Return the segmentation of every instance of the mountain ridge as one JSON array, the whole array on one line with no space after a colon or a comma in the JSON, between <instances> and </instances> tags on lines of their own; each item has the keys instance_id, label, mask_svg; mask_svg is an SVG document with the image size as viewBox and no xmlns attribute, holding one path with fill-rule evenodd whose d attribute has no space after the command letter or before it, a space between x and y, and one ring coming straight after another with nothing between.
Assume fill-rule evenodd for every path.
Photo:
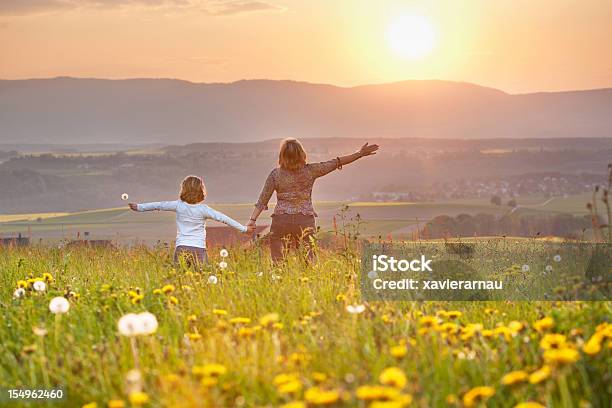
<instances>
[{"instance_id":1,"label":"mountain ridge","mask_svg":"<svg viewBox=\"0 0 612 408\"><path fill-rule=\"evenodd\" d=\"M481 138L612 137L612 88L550 92L510 94L500 90L466 82L434 80L412 80L346 87L289 80L241 80L229 83L196 83L178 79L159 78L111 79L58 77L36 79L0 80L0 143L120 143L186 143L231 141L248 142L292 136L299 137L410 137L470 139Z\"/></svg>"}]
</instances>

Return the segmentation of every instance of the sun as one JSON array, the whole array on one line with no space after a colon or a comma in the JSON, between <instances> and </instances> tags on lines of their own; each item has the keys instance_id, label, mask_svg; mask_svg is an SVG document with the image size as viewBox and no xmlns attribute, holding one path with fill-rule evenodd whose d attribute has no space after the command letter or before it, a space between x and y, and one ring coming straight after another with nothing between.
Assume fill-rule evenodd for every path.
<instances>
[{"instance_id":1,"label":"sun","mask_svg":"<svg viewBox=\"0 0 612 408\"><path fill-rule=\"evenodd\" d=\"M404 15L392 21L387 30L387 40L390 47L399 57L410 59L420 59L431 53L434 48L436 40L436 34L432 25L428 19L421 15Z\"/></svg>"}]
</instances>

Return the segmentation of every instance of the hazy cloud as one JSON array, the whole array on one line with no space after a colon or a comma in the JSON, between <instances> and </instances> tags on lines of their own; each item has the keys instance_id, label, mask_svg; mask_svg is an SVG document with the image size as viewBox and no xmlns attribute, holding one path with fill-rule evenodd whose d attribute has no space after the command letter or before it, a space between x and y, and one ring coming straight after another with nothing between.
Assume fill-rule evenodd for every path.
<instances>
[{"instance_id":1,"label":"hazy cloud","mask_svg":"<svg viewBox=\"0 0 612 408\"><path fill-rule=\"evenodd\" d=\"M84 8L117 8L135 6L150 8L200 11L210 15L230 15L249 12L280 9L276 6L259 0L0 0L0 15L11 16L19 16Z\"/></svg>"}]
</instances>

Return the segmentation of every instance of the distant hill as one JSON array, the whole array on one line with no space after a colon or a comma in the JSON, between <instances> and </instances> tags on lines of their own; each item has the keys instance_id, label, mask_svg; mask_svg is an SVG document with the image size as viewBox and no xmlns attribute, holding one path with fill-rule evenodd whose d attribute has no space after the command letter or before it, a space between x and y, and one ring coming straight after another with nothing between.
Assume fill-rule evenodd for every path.
<instances>
[{"instance_id":1,"label":"distant hill","mask_svg":"<svg viewBox=\"0 0 612 408\"><path fill-rule=\"evenodd\" d=\"M420 137L469 139L487 138L612 137L612 89L511 95L498 90L465 83L438 81L409 81L347 88L291 81L247 80L226 84L206 84L167 79L140 79L118 80L56 78L25 80L0 80L0 142L60 144L75 143L162 143L175 144L224 141L244 142L291 136L306 137Z\"/></svg>"}]
</instances>

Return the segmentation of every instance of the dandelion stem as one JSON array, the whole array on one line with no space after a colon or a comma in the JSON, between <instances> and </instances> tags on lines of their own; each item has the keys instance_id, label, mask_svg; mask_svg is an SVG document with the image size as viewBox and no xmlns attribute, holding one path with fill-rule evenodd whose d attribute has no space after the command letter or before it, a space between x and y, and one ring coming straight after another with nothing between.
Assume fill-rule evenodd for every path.
<instances>
[{"instance_id":1,"label":"dandelion stem","mask_svg":"<svg viewBox=\"0 0 612 408\"><path fill-rule=\"evenodd\" d=\"M136 342L136 338L132 336L131 338L130 336L130 344L134 363L134 367L139 370L139 360L137 346Z\"/></svg>"}]
</instances>

